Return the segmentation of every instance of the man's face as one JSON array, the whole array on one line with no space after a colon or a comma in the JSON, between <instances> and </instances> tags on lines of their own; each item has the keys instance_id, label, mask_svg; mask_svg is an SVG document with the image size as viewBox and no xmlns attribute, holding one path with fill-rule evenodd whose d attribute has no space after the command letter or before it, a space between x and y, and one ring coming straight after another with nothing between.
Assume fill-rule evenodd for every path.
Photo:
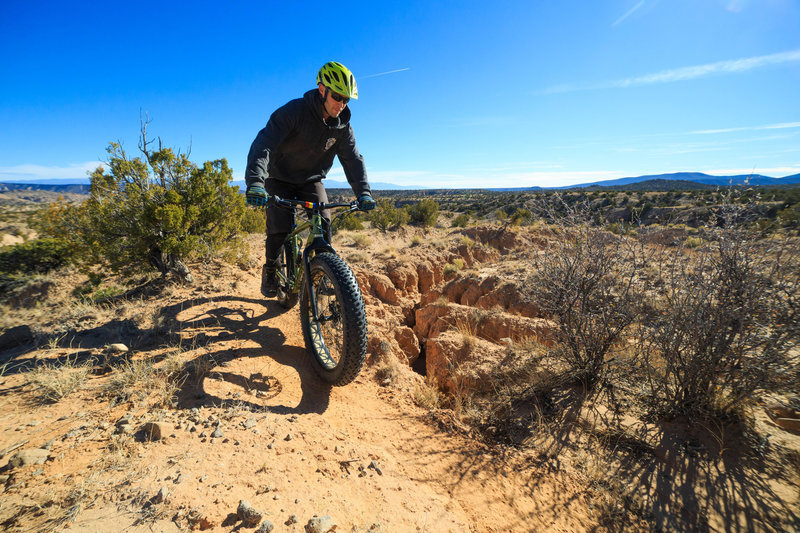
<instances>
[{"instance_id":1,"label":"man's face","mask_svg":"<svg viewBox=\"0 0 800 533\"><path fill-rule=\"evenodd\" d=\"M330 90L326 90L321 84L320 89L325 98L324 107L329 116L334 117L338 117L346 106L349 99Z\"/></svg>"}]
</instances>

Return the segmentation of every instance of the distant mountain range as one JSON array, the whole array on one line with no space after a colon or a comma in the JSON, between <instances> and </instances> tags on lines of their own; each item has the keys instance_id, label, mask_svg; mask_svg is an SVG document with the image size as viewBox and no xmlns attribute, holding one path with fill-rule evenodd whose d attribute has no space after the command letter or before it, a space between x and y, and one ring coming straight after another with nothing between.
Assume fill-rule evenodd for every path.
<instances>
[{"instance_id":1,"label":"distant mountain range","mask_svg":"<svg viewBox=\"0 0 800 533\"><path fill-rule=\"evenodd\" d=\"M63 193L89 194L89 184L49 184L27 183L4 183L0 182L0 192L13 191L47 191Z\"/></svg>"},{"instance_id":2,"label":"distant mountain range","mask_svg":"<svg viewBox=\"0 0 800 533\"><path fill-rule=\"evenodd\" d=\"M714 176L697 172L674 173L615 179L571 186L567 188L598 186L604 187L624 185L656 180L677 181L684 181L719 186L740 185L765 186L800 183L800 173L780 178L775 178L758 174L726 176Z\"/></svg>"},{"instance_id":3,"label":"distant mountain range","mask_svg":"<svg viewBox=\"0 0 800 533\"><path fill-rule=\"evenodd\" d=\"M627 188L641 188L656 190L685 188L690 189L732 185L771 186L794 184L800 184L800 173L780 178L775 178L758 174L725 176L714 176L697 172L680 172L655 175L648 175L615 179L558 187L531 187L509 188L494 188L489 190L500 191L528 191L585 188L606 188L610 187Z\"/></svg>"},{"instance_id":4,"label":"distant mountain range","mask_svg":"<svg viewBox=\"0 0 800 533\"><path fill-rule=\"evenodd\" d=\"M490 188L486 190L499 191L514 191L518 192L544 190L587 188L625 188L657 190L702 188L734 185L773 186L800 184L800 173L779 178L756 174L749 175L715 176L697 172L680 172L655 175L649 175L600 181L560 187L546 187ZM66 180L49 180L49 183L0 183L0 192L14 190L34 190L86 194L90 190L87 183L62 183ZM403 186L385 182L370 182L371 188L375 190L416 190L429 189L432 187ZM326 188L351 188L346 181L325 180ZM233 185L238 185L243 193L245 185L243 181L234 181Z\"/></svg>"}]
</instances>

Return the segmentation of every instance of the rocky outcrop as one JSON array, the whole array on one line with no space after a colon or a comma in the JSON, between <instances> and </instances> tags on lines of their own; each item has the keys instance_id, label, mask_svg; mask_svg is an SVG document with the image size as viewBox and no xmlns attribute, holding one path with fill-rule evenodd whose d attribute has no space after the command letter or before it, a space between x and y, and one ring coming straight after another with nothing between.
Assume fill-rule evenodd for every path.
<instances>
[{"instance_id":1,"label":"rocky outcrop","mask_svg":"<svg viewBox=\"0 0 800 533\"><path fill-rule=\"evenodd\" d=\"M366 303L370 333L367 350L374 356L392 353L397 360L413 365L424 352L427 375L433 375L442 388L451 389L467 382L479 386L487 372L507 352L506 343L534 339L545 343L549 337L550 323L540 317L540 311L521 288L519 279L510 279L497 269L497 264L503 254L516 249L538 245L530 235L495 227L478 227L463 230L457 233L470 238L459 237L452 248L444 250L431 247L410 248L404 258L391 260L375 269L356 268L355 272ZM461 271L446 281L444 275L445 265L455 264L460 260L470 271Z\"/></svg>"},{"instance_id":2,"label":"rocky outcrop","mask_svg":"<svg viewBox=\"0 0 800 533\"><path fill-rule=\"evenodd\" d=\"M479 274L459 275L448 282L439 290L429 291L422 300L423 305L434 302L443 296L449 301L468 306L478 307L484 309L494 309L499 308L507 312L533 318L541 316L539 309L529 296L524 293L518 281L507 280L496 274Z\"/></svg>"}]
</instances>

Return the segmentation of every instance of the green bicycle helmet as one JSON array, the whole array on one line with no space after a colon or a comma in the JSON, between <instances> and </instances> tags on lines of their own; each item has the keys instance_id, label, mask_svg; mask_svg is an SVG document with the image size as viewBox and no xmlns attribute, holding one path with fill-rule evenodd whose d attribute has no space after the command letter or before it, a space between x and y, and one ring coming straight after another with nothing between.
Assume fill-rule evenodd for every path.
<instances>
[{"instance_id":1,"label":"green bicycle helmet","mask_svg":"<svg viewBox=\"0 0 800 533\"><path fill-rule=\"evenodd\" d=\"M358 99L358 92L355 79L351 71L339 62L327 62L319 71L317 75L317 84L322 83L326 88L351 99Z\"/></svg>"}]
</instances>

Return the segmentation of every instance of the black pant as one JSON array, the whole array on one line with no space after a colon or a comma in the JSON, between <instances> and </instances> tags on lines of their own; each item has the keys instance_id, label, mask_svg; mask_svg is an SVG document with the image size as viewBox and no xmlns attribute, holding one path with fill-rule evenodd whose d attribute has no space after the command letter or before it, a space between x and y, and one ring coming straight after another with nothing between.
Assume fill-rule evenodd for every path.
<instances>
[{"instance_id":1,"label":"black pant","mask_svg":"<svg viewBox=\"0 0 800 533\"><path fill-rule=\"evenodd\" d=\"M278 257L280 248L289 232L293 230L293 212L287 209L271 206L266 209L266 238L265 247L267 263L274 262ZM324 187L320 181L297 185L270 178L265 181L265 189L271 195L276 195L282 198L323 203L328 201L327 194ZM331 216L329 210L322 211L324 232L327 240L331 242L331 234L330 230Z\"/></svg>"}]
</instances>

